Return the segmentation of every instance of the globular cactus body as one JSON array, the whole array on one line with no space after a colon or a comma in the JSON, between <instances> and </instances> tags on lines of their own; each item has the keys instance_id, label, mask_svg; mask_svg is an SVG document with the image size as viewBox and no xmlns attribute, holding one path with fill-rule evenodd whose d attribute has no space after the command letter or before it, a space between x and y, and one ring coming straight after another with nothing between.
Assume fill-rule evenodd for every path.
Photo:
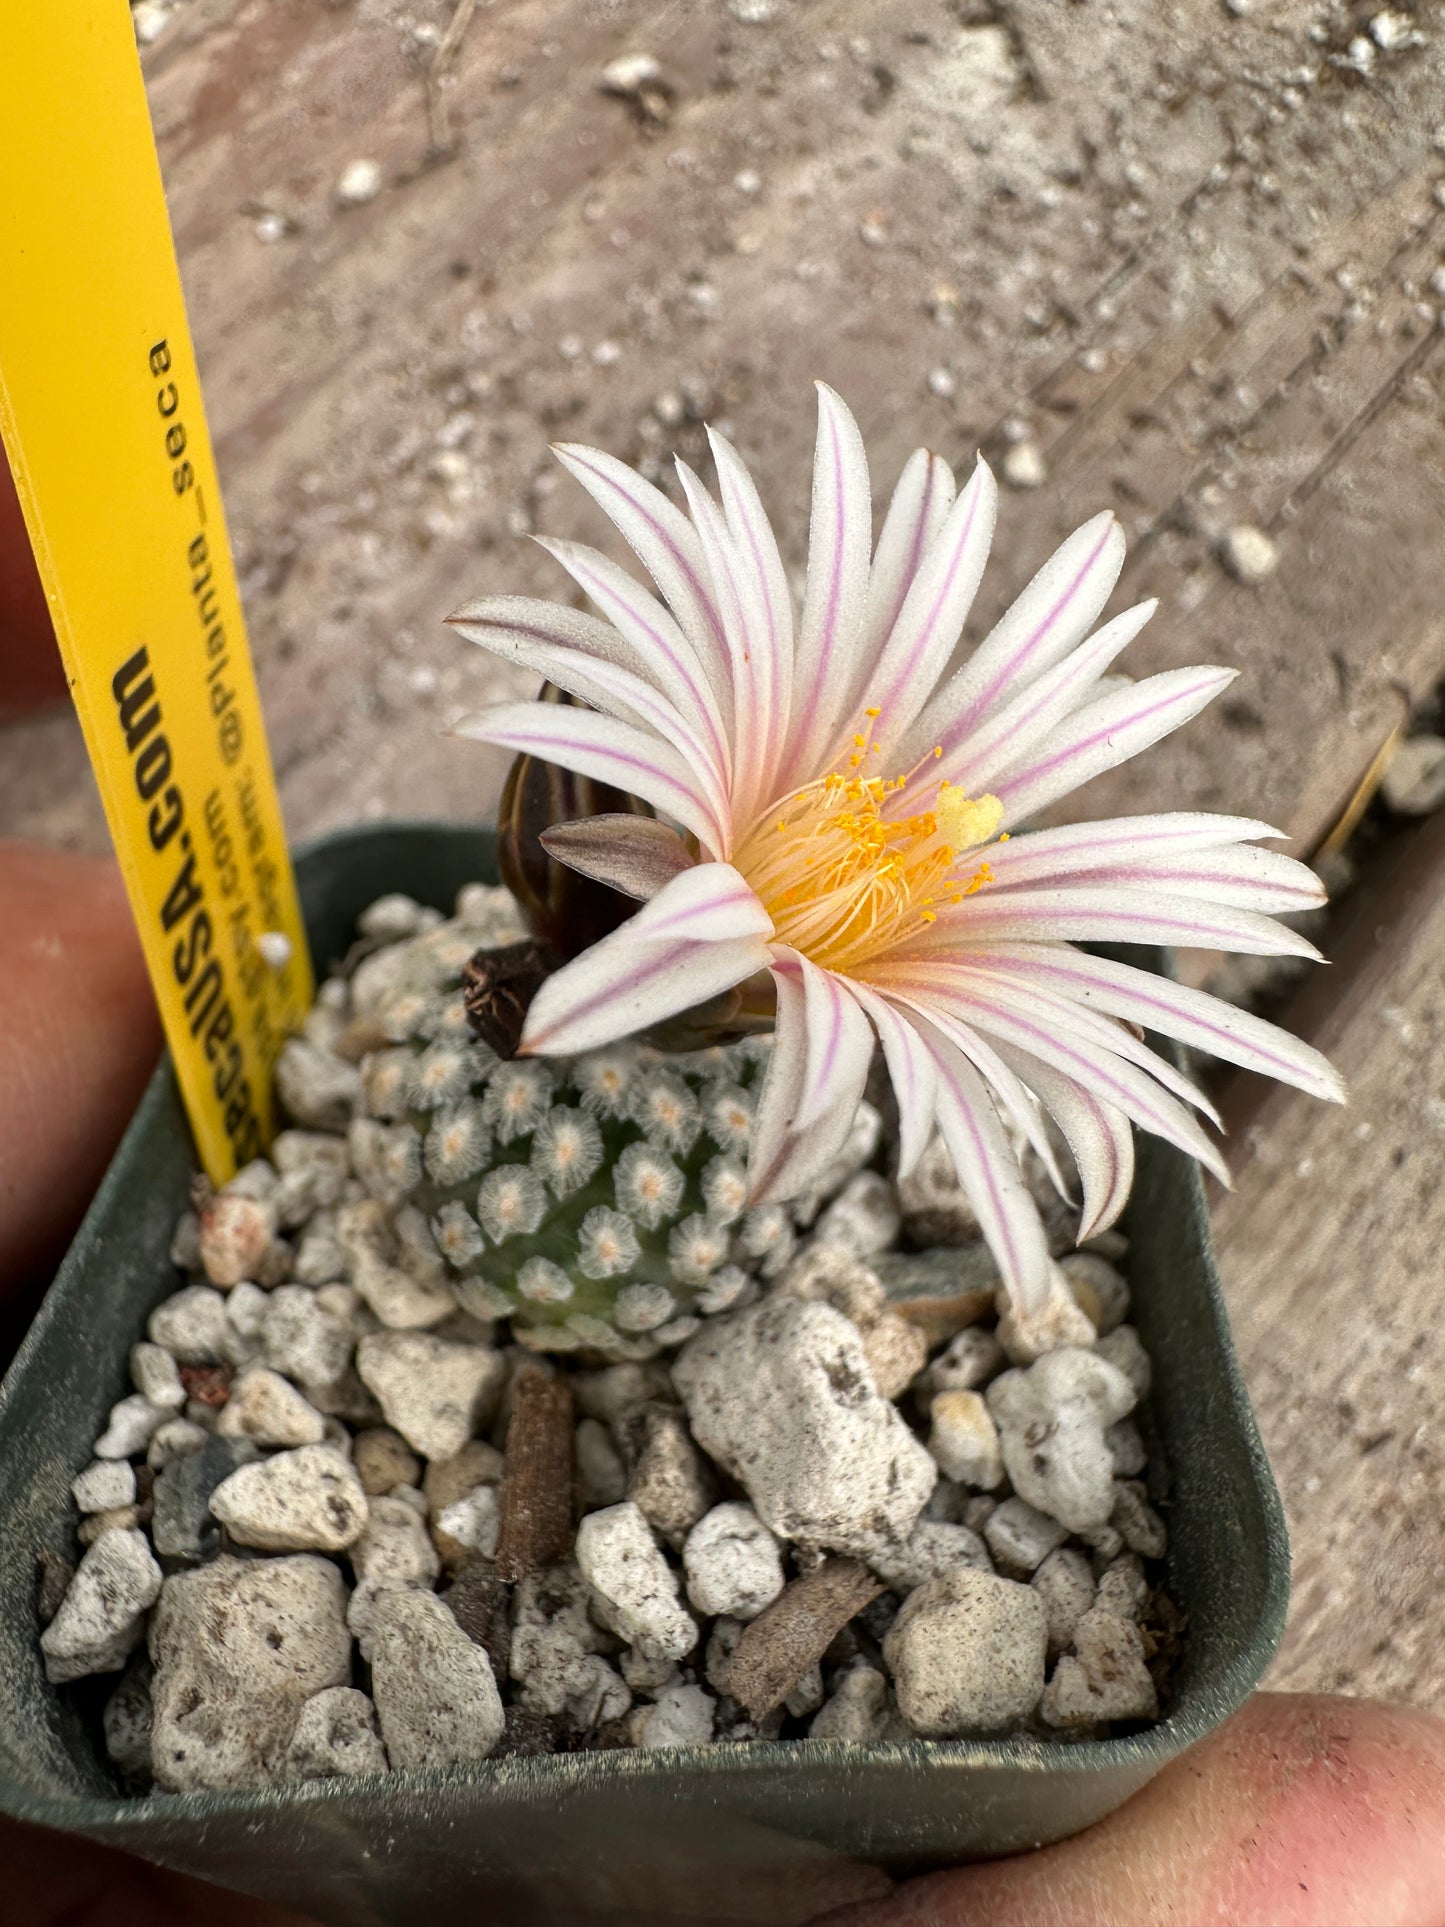
<instances>
[{"instance_id":1,"label":"globular cactus body","mask_svg":"<svg viewBox=\"0 0 1445 1927\"><path fill-rule=\"evenodd\" d=\"M443 928L404 947L411 957L377 958L387 981L371 987L363 963L355 988L385 1042L363 1061L367 1119L353 1127L353 1154L374 1192L393 1208L415 1207L425 1219L460 1303L481 1317L508 1316L520 1341L540 1349L593 1349L632 1356L681 1339L701 1314L724 1309L748 1291L751 1269L770 1268L784 1223L746 1209L746 1155L757 1088L769 1045L761 1039L677 1056L629 1043L570 1059L500 1060L467 1029L459 978L467 949Z\"/></svg>"}]
</instances>

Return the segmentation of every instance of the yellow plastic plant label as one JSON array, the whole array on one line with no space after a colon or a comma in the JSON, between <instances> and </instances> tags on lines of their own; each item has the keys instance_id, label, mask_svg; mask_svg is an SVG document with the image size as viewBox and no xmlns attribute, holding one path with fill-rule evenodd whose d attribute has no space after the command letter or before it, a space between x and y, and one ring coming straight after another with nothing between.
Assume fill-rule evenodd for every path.
<instances>
[{"instance_id":1,"label":"yellow plastic plant label","mask_svg":"<svg viewBox=\"0 0 1445 1927\"><path fill-rule=\"evenodd\" d=\"M0 79L0 425L203 1164L218 1183L267 1147L272 1133L272 1069L283 1038L299 1025L311 997L311 972L248 646L129 10L124 0L45 0L43 5L7 9Z\"/></svg>"}]
</instances>

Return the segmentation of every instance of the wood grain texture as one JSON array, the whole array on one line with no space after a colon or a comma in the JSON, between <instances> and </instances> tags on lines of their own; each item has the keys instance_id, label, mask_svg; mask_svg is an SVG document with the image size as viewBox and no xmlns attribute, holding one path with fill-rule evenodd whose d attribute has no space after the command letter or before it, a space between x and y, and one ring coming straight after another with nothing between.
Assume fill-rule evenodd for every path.
<instances>
[{"instance_id":1,"label":"wood grain texture","mask_svg":"<svg viewBox=\"0 0 1445 1927\"><path fill-rule=\"evenodd\" d=\"M1326 1107L1241 1077L1225 1100L1239 1129L1239 1188L1216 1212L1221 1267L1244 1364L1290 1520L1296 1565L1291 1623L1270 1683L1281 1687L1370 1693L1445 1710L1445 1589L1441 1583L1441 1521L1445 1514L1445 1442L1439 1421L1445 1384L1445 1209L1445 814L1427 820L1383 861L1350 902L1333 948L1334 967L1313 977L1287 1018L1332 1057L1351 1085L1347 1108Z\"/></svg>"}]
</instances>

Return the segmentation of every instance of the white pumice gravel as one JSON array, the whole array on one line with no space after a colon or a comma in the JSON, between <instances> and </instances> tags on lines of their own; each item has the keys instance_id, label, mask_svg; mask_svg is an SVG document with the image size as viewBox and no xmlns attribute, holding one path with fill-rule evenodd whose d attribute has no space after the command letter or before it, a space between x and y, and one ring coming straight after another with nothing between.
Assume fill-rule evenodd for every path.
<instances>
[{"instance_id":1,"label":"white pumice gravel","mask_svg":"<svg viewBox=\"0 0 1445 1927\"><path fill-rule=\"evenodd\" d=\"M354 1544L364 1530L368 1517L366 1496L351 1465L328 1446L315 1444L281 1452L231 1473L210 1495L210 1511L239 1544L265 1551L340 1551Z\"/></svg>"},{"instance_id":2,"label":"white pumice gravel","mask_svg":"<svg viewBox=\"0 0 1445 1927\"><path fill-rule=\"evenodd\" d=\"M223 1557L203 1568L167 1578L149 1627L149 1645L153 1666L153 1768L157 1785L170 1792L262 1787L285 1777L287 1752L304 1704L317 1692L350 1683L351 1642L344 1623L345 1587L338 1567L327 1559L307 1556L249 1561Z\"/></svg>"},{"instance_id":3,"label":"white pumice gravel","mask_svg":"<svg viewBox=\"0 0 1445 1927\"><path fill-rule=\"evenodd\" d=\"M40 1636L47 1677L55 1684L118 1669L143 1636L145 1610L153 1604L161 1590L162 1574L143 1532L134 1529L106 1531L89 1547L53 1620Z\"/></svg>"},{"instance_id":4,"label":"white pumice gravel","mask_svg":"<svg viewBox=\"0 0 1445 1927\"><path fill-rule=\"evenodd\" d=\"M705 1617L725 1615L745 1622L758 1616L781 1592L785 1583L780 1544L750 1505L728 1501L713 1508L693 1526L682 1548L688 1598L695 1609Z\"/></svg>"},{"instance_id":5,"label":"white pumice gravel","mask_svg":"<svg viewBox=\"0 0 1445 1927\"><path fill-rule=\"evenodd\" d=\"M1126 1374L1096 1352L1068 1347L1046 1353L1026 1369L1007 1371L989 1385L986 1397L999 1431L1005 1468L1020 1496L1070 1530L1083 1531L1106 1524L1113 1504L1113 1470L1106 1429L1132 1412L1139 1396Z\"/></svg>"},{"instance_id":6,"label":"white pumice gravel","mask_svg":"<svg viewBox=\"0 0 1445 1927\"><path fill-rule=\"evenodd\" d=\"M356 1360L359 1377L377 1399L388 1423L423 1457L434 1460L453 1457L493 1413L505 1379L507 1366L499 1353L480 1346L456 1343L428 1332L388 1331L368 1334L358 1342Z\"/></svg>"},{"instance_id":7,"label":"white pumice gravel","mask_svg":"<svg viewBox=\"0 0 1445 1927\"><path fill-rule=\"evenodd\" d=\"M408 1589L387 1591L376 1599L372 1627L372 1690L387 1755L395 1769L449 1766L486 1757L495 1747L505 1728L505 1717L488 1654L464 1633L444 1603L434 1593Z\"/></svg>"},{"instance_id":8,"label":"white pumice gravel","mask_svg":"<svg viewBox=\"0 0 1445 1927\"><path fill-rule=\"evenodd\" d=\"M931 1738L1004 1731L1030 1716L1044 1692L1048 1616L1042 1599L1030 1587L969 1567L956 1567L915 1590L905 1602L882 1644L894 1678L900 1711L912 1731Z\"/></svg>"},{"instance_id":9,"label":"white pumice gravel","mask_svg":"<svg viewBox=\"0 0 1445 1927\"><path fill-rule=\"evenodd\" d=\"M79 1567L40 1642L53 1681L112 1674L103 1743L129 1790L239 1789L471 1761L542 1747L744 1745L782 1735L864 1745L925 1736L1051 1731L1082 1739L1155 1717L1169 1690L1155 1635L1179 1623L1162 1589L1168 1518L1148 1498L1168 1484L1136 1415L1153 1373L1130 1312L1127 1240L1113 1231L1071 1251L1067 1211L1046 1208L1055 1267L1044 1307L1017 1319L941 1142L901 1185L889 1180L881 1113L865 1101L842 1152L804 1198L750 1210L725 1187L719 1263L695 1308L652 1326L648 1282L630 1292L629 1357L579 1349L542 1360L572 1392L576 1531L570 1552L512 1581L499 1569L505 1448L517 1375L539 1359L440 1258L429 1220L404 1197L421 1151L408 1079L417 1024L441 1073L466 1032L440 1005L437 988L477 945L523 934L509 894L480 884L460 893L455 920L399 894L371 906L358 946L283 1052L277 1091L292 1120L271 1151L180 1217L153 1311L107 1383L116 1402L73 1480ZM731 1654L790 1586L836 1554L862 1560L885 1590L797 1676L774 1711L752 1720L727 1685Z\"/></svg>"},{"instance_id":10,"label":"white pumice gravel","mask_svg":"<svg viewBox=\"0 0 1445 1927\"><path fill-rule=\"evenodd\" d=\"M877 1393L857 1329L830 1305L768 1297L746 1311L708 1322L680 1353L673 1372L698 1443L743 1485L763 1521L781 1537L842 1552L865 1551L883 1534L906 1539L932 1489L938 1471L893 1404Z\"/></svg>"},{"instance_id":11,"label":"white pumice gravel","mask_svg":"<svg viewBox=\"0 0 1445 1927\"><path fill-rule=\"evenodd\" d=\"M681 1659L697 1645L698 1626L679 1601L678 1577L664 1557L642 1512L629 1500L588 1515L579 1526L576 1545L577 1561L591 1591L593 1607L604 1623L648 1657Z\"/></svg>"},{"instance_id":12,"label":"white pumice gravel","mask_svg":"<svg viewBox=\"0 0 1445 1927\"><path fill-rule=\"evenodd\" d=\"M379 1734L375 1706L366 1694L349 1687L332 1687L317 1693L304 1703L286 1754L284 1777L291 1780L312 1780L386 1773L389 1762Z\"/></svg>"}]
</instances>

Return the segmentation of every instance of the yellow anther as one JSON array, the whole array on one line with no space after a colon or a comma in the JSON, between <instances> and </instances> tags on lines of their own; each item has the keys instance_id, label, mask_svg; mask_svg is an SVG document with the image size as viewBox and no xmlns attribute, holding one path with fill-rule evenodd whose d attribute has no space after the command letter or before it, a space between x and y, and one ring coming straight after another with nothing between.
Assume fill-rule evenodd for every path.
<instances>
[{"instance_id":1,"label":"yellow anther","mask_svg":"<svg viewBox=\"0 0 1445 1927\"><path fill-rule=\"evenodd\" d=\"M881 714L881 708L878 706L873 706L866 709L865 714L870 718L875 718Z\"/></svg>"},{"instance_id":2,"label":"yellow anther","mask_svg":"<svg viewBox=\"0 0 1445 1927\"><path fill-rule=\"evenodd\" d=\"M862 748L866 747L866 739L864 735L860 734L855 734L853 740L855 747Z\"/></svg>"},{"instance_id":3,"label":"yellow anther","mask_svg":"<svg viewBox=\"0 0 1445 1927\"><path fill-rule=\"evenodd\" d=\"M936 813L942 833L955 850L966 850L988 842L994 836L1003 817L1003 805L992 793L973 801L956 789L944 794L941 790L936 805Z\"/></svg>"}]
</instances>

